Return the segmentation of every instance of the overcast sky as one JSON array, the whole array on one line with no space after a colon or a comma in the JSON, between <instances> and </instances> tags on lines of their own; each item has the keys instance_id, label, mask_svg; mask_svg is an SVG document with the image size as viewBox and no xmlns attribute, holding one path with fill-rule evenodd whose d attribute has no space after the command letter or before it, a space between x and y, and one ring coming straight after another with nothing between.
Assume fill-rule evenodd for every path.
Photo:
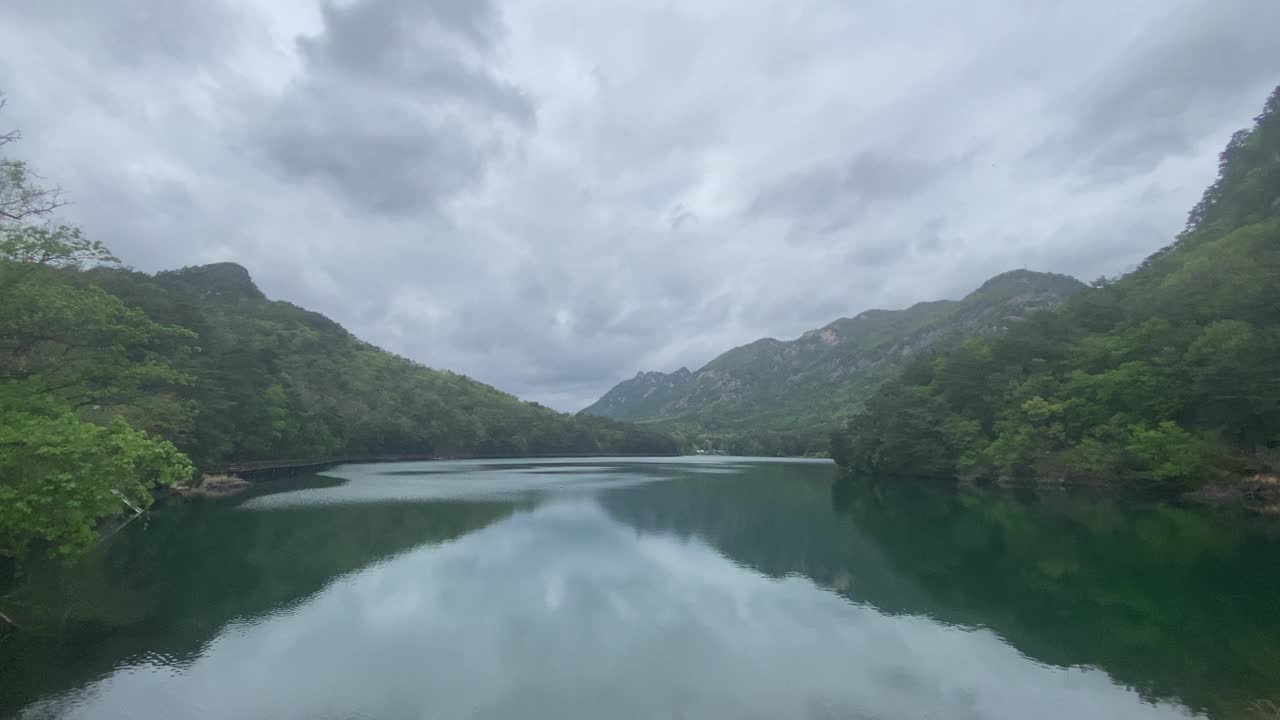
<instances>
[{"instance_id":1,"label":"overcast sky","mask_svg":"<svg viewBox=\"0 0 1280 720\"><path fill-rule=\"evenodd\" d=\"M266 293L328 314L365 339L434 367L451 369L564 410L577 410L637 370L695 368L729 347L764 336L786 338L866 309L962 295L993 274L1020 267L1069 273L1086 280L1123 271L1170 240L1216 169L1216 156L1233 131L1248 125L1280 78L1280 3L1275 0L989 0L910 2L891 0L609 0L5 0L0 7L0 88L9 98L0 129L21 128L27 139L13 150L71 195L66 215L135 268L150 271L231 259L246 266Z\"/></svg>"}]
</instances>

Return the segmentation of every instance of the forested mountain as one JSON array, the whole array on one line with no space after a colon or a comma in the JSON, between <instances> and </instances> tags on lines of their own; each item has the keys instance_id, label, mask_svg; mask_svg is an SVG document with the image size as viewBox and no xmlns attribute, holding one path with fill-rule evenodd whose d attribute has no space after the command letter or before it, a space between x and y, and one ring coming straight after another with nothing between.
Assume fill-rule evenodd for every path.
<instances>
[{"instance_id":1,"label":"forested mountain","mask_svg":"<svg viewBox=\"0 0 1280 720\"><path fill-rule=\"evenodd\" d=\"M266 299L242 266L224 263L149 275L112 266L110 255L72 230L12 226L0 247L0 508L0 554L19 555L36 539L78 549L91 539L92 519L119 512L123 498L140 505L150 502L149 485L184 479L195 467L208 470L233 461L390 455L505 456L570 453L673 453L679 449L670 435L607 419L567 415L517 398L458 374L433 370L360 341L332 320L288 303Z\"/></svg>"},{"instance_id":2,"label":"forested mountain","mask_svg":"<svg viewBox=\"0 0 1280 720\"><path fill-rule=\"evenodd\" d=\"M1077 295L1059 310L1039 314L1002 337L974 339L953 351L918 357L902 374L883 386L833 440L833 456L858 474L876 477L983 477L1081 482L1132 478L1202 482L1276 471L1280 444L1280 87L1250 130L1235 134L1221 156L1219 175L1190 214L1185 231L1123 278Z\"/></svg>"},{"instance_id":3,"label":"forested mountain","mask_svg":"<svg viewBox=\"0 0 1280 720\"><path fill-rule=\"evenodd\" d=\"M0 159L0 560L43 548L72 555L92 544L98 520L152 502L151 489L233 461L399 455L492 456L575 453L674 453L679 447L668 434L606 419L562 414L454 373L430 369L362 342L325 316L265 297L242 266L226 263L150 275L123 269L106 248L52 218L61 201L56 190L44 189L22 162ZM0 146L18 137L0 135Z\"/></svg>"},{"instance_id":4,"label":"forested mountain","mask_svg":"<svg viewBox=\"0 0 1280 720\"><path fill-rule=\"evenodd\" d=\"M454 373L430 369L362 342L327 317L263 295L242 266L222 263L148 275L114 268L96 268L70 277L82 285L99 287L144 312L155 322L187 328L196 334L174 366L190 378L152 399L170 404L166 412L149 411L137 418L138 426L168 437L200 466L267 458L433 454L447 456L511 456L566 453L668 453L676 450L670 438L652 430L621 423L563 414Z\"/></svg>"},{"instance_id":5,"label":"forested mountain","mask_svg":"<svg viewBox=\"0 0 1280 720\"><path fill-rule=\"evenodd\" d=\"M792 453L824 446L834 418L861 402L910 357L926 349L952 345L967 337L997 334L1036 311L1057 305L1086 286L1067 276L1019 270L994 277L960 301L923 302L903 310L869 310L851 318L842 318L789 342L767 338L725 352L694 373L684 368L670 374L648 371L618 385L581 413L636 421L662 421L689 434L728 435L731 446L739 436L767 433L791 435Z\"/></svg>"}]
</instances>

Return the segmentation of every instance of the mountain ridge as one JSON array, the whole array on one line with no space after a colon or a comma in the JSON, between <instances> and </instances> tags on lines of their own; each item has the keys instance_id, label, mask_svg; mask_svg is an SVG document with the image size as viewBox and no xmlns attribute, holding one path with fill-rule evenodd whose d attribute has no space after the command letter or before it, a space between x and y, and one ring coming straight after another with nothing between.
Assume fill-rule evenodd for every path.
<instances>
[{"instance_id":1,"label":"mountain ridge","mask_svg":"<svg viewBox=\"0 0 1280 720\"><path fill-rule=\"evenodd\" d=\"M869 309L804 332L792 340L762 338L726 351L693 372L684 367L672 373L641 371L633 378L620 383L579 413L640 422L676 422L708 432L813 430L830 422L840 404L865 397L904 357L961 337L999 332L1036 311L1053 307L1088 286L1070 276L1019 269L996 275L959 300L924 301L899 310ZM830 417L821 418L823 408L830 409Z\"/></svg>"},{"instance_id":2,"label":"mountain ridge","mask_svg":"<svg viewBox=\"0 0 1280 720\"><path fill-rule=\"evenodd\" d=\"M678 446L660 433L609 420L562 414L466 376L413 361L367 343L328 316L263 294L246 268L232 261L148 274L111 266L66 273L65 279L77 284L96 286L142 312L153 321L194 332L194 347L172 354L173 365L190 380L152 393L168 410L128 418L145 430L170 439L201 467L277 458L427 454L474 456L517 456L525 454L675 452Z\"/></svg>"},{"instance_id":3,"label":"mountain ridge","mask_svg":"<svg viewBox=\"0 0 1280 720\"><path fill-rule=\"evenodd\" d=\"M1165 483L1169 488L1199 488L1199 499L1239 503L1270 514L1280 510L1280 304L1280 135L1280 90L1277 86L1250 128L1233 134L1219 157L1218 175L1189 213L1184 230L1130 271L1072 299L1058 312L1041 314L1003 334L952 347L925 362L913 362L880 388L831 436L830 455L853 476L912 482L927 478L1065 484Z\"/></svg>"}]
</instances>

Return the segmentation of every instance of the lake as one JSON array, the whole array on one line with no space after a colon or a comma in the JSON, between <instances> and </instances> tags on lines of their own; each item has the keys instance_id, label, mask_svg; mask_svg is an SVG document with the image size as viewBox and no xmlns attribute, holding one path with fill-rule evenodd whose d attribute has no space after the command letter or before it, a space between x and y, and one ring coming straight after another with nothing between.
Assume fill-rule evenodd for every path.
<instances>
[{"instance_id":1,"label":"lake","mask_svg":"<svg viewBox=\"0 0 1280 720\"><path fill-rule=\"evenodd\" d=\"M319 476L260 486L241 498L160 506L110 539L74 569L37 568L0 606L35 631L0 639L0 716L28 718L765 718L953 719L1248 718L1280 696L1280 537L1275 521L1160 502L1061 493L1029 494L855 484L826 462L702 457L684 458L437 462L342 466Z\"/></svg>"}]
</instances>

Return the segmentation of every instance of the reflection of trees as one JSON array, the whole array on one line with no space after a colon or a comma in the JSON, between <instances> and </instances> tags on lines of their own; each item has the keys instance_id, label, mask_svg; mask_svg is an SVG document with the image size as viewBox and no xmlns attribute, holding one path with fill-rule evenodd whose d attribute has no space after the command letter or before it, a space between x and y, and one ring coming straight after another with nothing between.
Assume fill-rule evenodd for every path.
<instances>
[{"instance_id":1,"label":"reflection of trees","mask_svg":"<svg viewBox=\"0 0 1280 720\"><path fill-rule=\"evenodd\" d=\"M700 537L736 562L775 578L797 573L856 598L863 587L874 586L887 593L903 595L899 605L916 596L915 586L902 581L875 545L849 526L848 519L831 512L830 478L836 473L833 465L820 464L761 463L737 475L689 476L684 480L611 492L601 500L614 517L640 530Z\"/></svg>"},{"instance_id":2,"label":"reflection of trees","mask_svg":"<svg viewBox=\"0 0 1280 720\"><path fill-rule=\"evenodd\" d=\"M888 613L926 614L942 622L990 628L1032 659L1050 664L1095 666L1152 697L1177 698L1195 708L1218 713L1238 712L1254 699L1274 696L1280 671L1280 616L1275 613L1280 577L1266 571L1280 555L1280 537L1263 527L1203 511L1162 504L1062 494L1023 498L1002 494L825 482L822 466L762 465L738 477L697 478L616 492L604 497L611 514L640 529L700 537L737 562L775 577L797 572L858 602L868 602Z\"/></svg>"},{"instance_id":3,"label":"reflection of trees","mask_svg":"<svg viewBox=\"0 0 1280 720\"><path fill-rule=\"evenodd\" d=\"M1062 494L1019 499L1006 494L933 492L845 485L834 495L837 506L928 594L932 614L944 621L990 626L1028 656L1057 665L1098 665L1118 680L1156 697L1176 697L1198 709L1235 711L1252 699L1273 694L1280 667L1280 618L1274 613L1280 578L1261 569L1275 565L1280 540L1264 526L1251 526L1239 519L1164 504Z\"/></svg>"},{"instance_id":4,"label":"reflection of trees","mask_svg":"<svg viewBox=\"0 0 1280 720\"><path fill-rule=\"evenodd\" d=\"M702 538L734 561L774 577L796 573L887 613L925 614L941 622L990 628L1036 662L1096 666L1152 697L1172 698L1228 718L1256 699L1277 696L1273 679L1280 676L1280 577L1266 571L1280 554L1280 536L1261 526L1195 509L1062 494L1034 497L833 482L831 465L769 463L722 475L686 473L672 480L609 490L598 497L613 517L639 530ZM45 639L13 636L0 645L0 716L36 695L77 686L145 652L191 658L230 621L256 618L303 601L337 577L416 546L455 538L507 516L512 506L498 503L436 502L419 504L343 505L270 512L242 512L221 504L166 507L114 539L107 552L91 555L76 572L33 576L19 600L49 609L23 618L56 633Z\"/></svg>"},{"instance_id":5,"label":"reflection of trees","mask_svg":"<svg viewBox=\"0 0 1280 720\"><path fill-rule=\"evenodd\" d=\"M271 512L240 511L221 503L170 506L154 512L145 526L131 527L70 571L36 570L6 608L22 613L24 625L37 627L38 635L12 635L0 648L0 716L41 695L77 686L145 652L177 658L192 657L230 621L253 619L303 601L336 578L417 546L451 540L510 515L513 506L499 503L435 502L335 505Z\"/></svg>"}]
</instances>

